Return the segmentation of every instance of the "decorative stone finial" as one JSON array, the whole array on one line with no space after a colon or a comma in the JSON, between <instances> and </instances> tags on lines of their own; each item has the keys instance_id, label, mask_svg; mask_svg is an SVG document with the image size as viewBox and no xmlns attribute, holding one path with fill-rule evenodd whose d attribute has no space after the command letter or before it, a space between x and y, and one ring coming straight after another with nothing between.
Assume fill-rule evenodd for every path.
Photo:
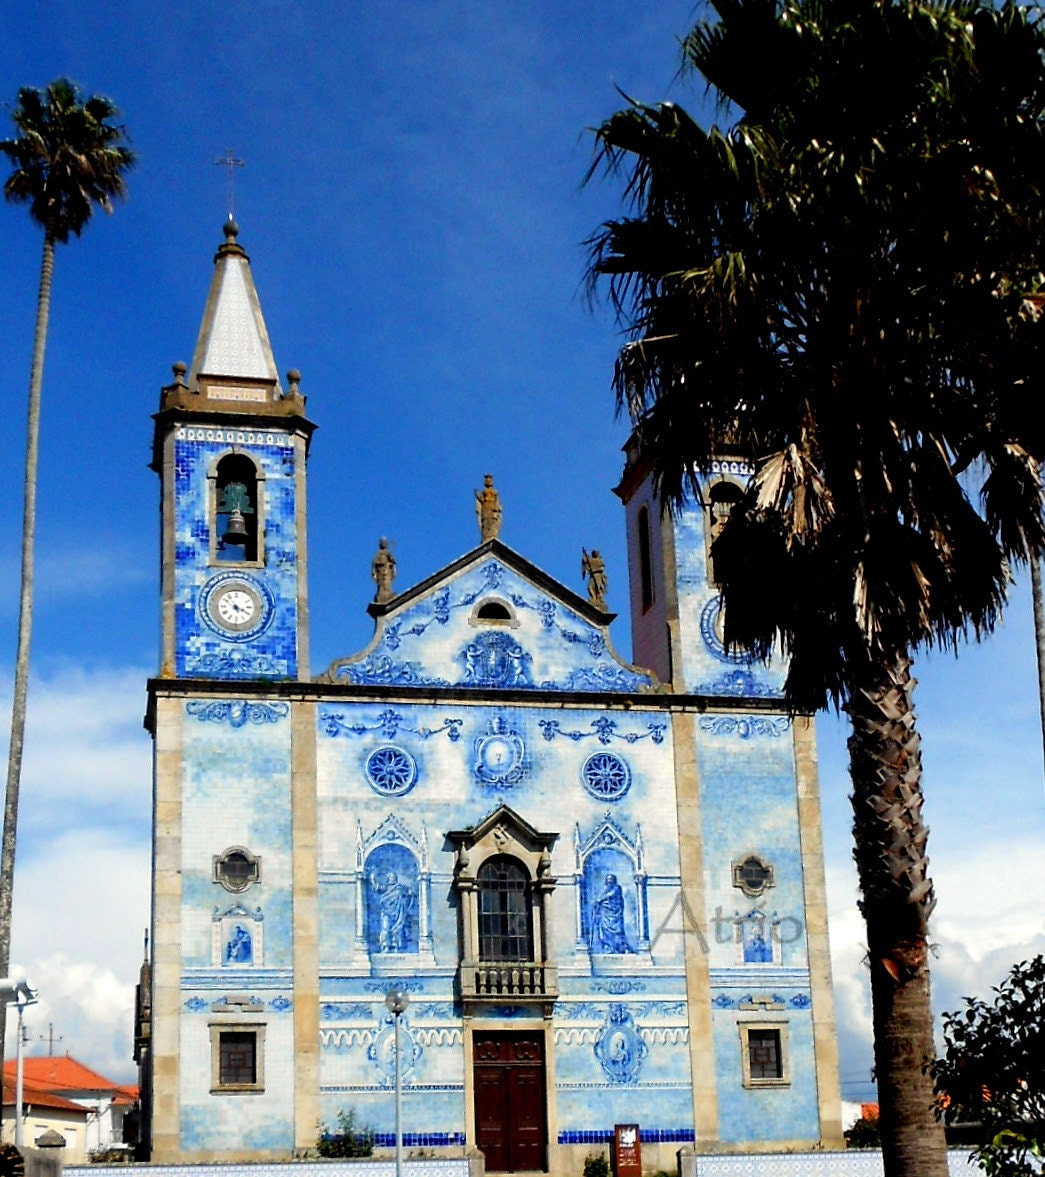
<instances>
[{"instance_id":1,"label":"decorative stone finial","mask_svg":"<svg viewBox=\"0 0 1045 1177\"><path fill-rule=\"evenodd\" d=\"M301 379L301 373L295 367L287 371L286 376L289 385L288 394L292 396L299 395L299 383Z\"/></svg>"},{"instance_id":2,"label":"decorative stone finial","mask_svg":"<svg viewBox=\"0 0 1045 1177\"><path fill-rule=\"evenodd\" d=\"M379 541L379 548L372 561L372 577L377 587L374 599L375 603L385 603L393 598L392 584L397 572L396 560L388 548L388 541L383 536Z\"/></svg>"},{"instance_id":3,"label":"decorative stone finial","mask_svg":"<svg viewBox=\"0 0 1045 1177\"><path fill-rule=\"evenodd\" d=\"M175 377L175 383L179 386L185 386L185 375L187 371L187 365L181 361L177 361L172 366L172 371Z\"/></svg>"},{"instance_id":4,"label":"decorative stone finial","mask_svg":"<svg viewBox=\"0 0 1045 1177\"><path fill-rule=\"evenodd\" d=\"M497 538L501 529L502 519L502 507L498 492L493 485L493 475L488 473L484 477L484 490L475 492L477 517L481 535L482 542Z\"/></svg>"},{"instance_id":5,"label":"decorative stone finial","mask_svg":"<svg viewBox=\"0 0 1045 1177\"><path fill-rule=\"evenodd\" d=\"M598 549L593 549L590 554L582 547L581 575L587 582L589 602L595 607L605 612L607 608L605 597L608 587L608 581L605 569L605 564Z\"/></svg>"},{"instance_id":6,"label":"decorative stone finial","mask_svg":"<svg viewBox=\"0 0 1045 1177\"><path fill-rule=\"evenodd\" d=\"M226 238L227 243L234 242L239 232L239 227L237 223L230 214L229 218L223 223L223 232Z\"/></svg>"}]
</instances>

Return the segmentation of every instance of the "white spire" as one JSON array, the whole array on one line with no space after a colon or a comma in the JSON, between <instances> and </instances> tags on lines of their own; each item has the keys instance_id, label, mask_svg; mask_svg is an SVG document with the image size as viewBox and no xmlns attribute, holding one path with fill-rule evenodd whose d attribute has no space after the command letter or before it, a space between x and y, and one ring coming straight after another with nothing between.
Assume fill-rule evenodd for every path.
<instances>
[{"instance_id":1,"label":"white spire","mask_svg":"<svg viewBox=\"0 0 1045 1177\"><path fill-rule=\"evenodd\" d=\"M196 346L188 386L195 389L198 375L269 380L279 389L277 370L246 253L235 241L239 227L230 219L224 226L225 242L219 249L215 259L215 270Z\"/></svg>"}]
</instances>

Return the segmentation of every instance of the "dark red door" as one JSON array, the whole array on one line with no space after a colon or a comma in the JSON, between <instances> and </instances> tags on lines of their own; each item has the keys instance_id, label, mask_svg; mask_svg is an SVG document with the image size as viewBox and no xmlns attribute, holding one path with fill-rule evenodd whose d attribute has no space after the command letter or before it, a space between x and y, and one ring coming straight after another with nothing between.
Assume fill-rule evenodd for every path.
<instances>
[{"instance_id":1,"label":"dark red door","mask_svg":"<svg viewBox=\"0 0 1045 1177\"><path fill-rule=\"evenodd\" d=\"M542 1035L534 1033L485 1032L473 1035L473 1066L476 1112L477 1145L484 1152L487 1172L545 1171L545 1084Z\"/></svg>"}]
</instances>

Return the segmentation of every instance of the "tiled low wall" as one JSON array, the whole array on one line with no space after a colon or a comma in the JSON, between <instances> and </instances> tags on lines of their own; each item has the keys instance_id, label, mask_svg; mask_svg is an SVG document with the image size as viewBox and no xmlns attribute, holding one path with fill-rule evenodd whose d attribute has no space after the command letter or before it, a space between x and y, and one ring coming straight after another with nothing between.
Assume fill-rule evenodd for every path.
<instances>
[{"instance_id":1,"label":"tiled low wall","mask_svg":"<svg viewBox=\"0 0 1045 1177\"><path fill-rule=\"evenodd\" d=\"M876 1150L864 1150L776 1154L698 1155L683 1149L679 1177L883 1177L882 1154ZM64 1172L79 1177L129 1177L133 1170L154 1177L395 1177L395 1161L364 1159L355 1161L317 1161L271 1164L70 1166ZM404 1177L482 1177L482 1170L475 1160L459 1159L420 1159L404 1161ZM969 1165L969 1153L964 1150L951 1150L948 1154L949 1177L973 1177L979 1171Z\"/></svg>"},{"instance_id":2,"label":"tiled low wall","mask_svg":"<svg viewBox=\"0 0 1045 1177\"><path fill-rule=\"evenodd\" d=\"M882 1153L878 1150L825 1151L802 1153L730 1155L697 1155L684 1150L681 1154L680 1177L883 1177ZM970 1166L968 1150L949 1150L948 1155L949 1177L975 1177L979 1170Z\"/></svg>"},{"instance_id":3,"label":"tiled low wall","mask_svg":"<svg viewBox=\"0 0 1045 1177\"><path fill-rule=\"evenodd\" d=\"M147 1177L395 1177L395 1159L359 1159L361 1160L291 1161L282 1163L240 1164L73 1166L66 1167L64 1173L73 1177L131 1177L132 1172ZM404 1177L481 1177L482 1169L473 1170L475 1162L465 1158L451 1159L403 1159Z\"/></svg>"}]
</instances>

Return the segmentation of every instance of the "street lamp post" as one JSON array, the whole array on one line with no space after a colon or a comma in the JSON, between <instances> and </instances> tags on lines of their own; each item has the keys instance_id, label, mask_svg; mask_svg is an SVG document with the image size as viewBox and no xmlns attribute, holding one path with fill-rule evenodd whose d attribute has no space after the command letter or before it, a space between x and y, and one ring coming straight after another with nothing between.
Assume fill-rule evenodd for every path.
<instances>
[{"instance_id":1,"label":"street lamp post","mask_svg":"<svg viewBox=\"0 0 1045 1177\"><path fill-rule=\"evenodd\" d=\"M15 1146L20 1152L24 1146L24 1129L22 1116L23 1094L23 1014L26 1007L37 1002L37 993L25 979L4 978L0 980L0 999L7 1005L16 1005L17 1011L16 1083L14 1107L15 1125Z\"/></svg>"},{"instance_id":2,"label":"street lamp post","mask_svg":"<svg viewBox=\"0 0 1045 1177\"><path fill-rule=\"evenodd\" d=\"M396 1158L396 1177L402 1177L402 1097L401 1038L400 1020L409 1003L409 994L403 989L390 989L385 997L385 1005L394 1016L395 1087Z\"/></svg>"}]
</instances>

